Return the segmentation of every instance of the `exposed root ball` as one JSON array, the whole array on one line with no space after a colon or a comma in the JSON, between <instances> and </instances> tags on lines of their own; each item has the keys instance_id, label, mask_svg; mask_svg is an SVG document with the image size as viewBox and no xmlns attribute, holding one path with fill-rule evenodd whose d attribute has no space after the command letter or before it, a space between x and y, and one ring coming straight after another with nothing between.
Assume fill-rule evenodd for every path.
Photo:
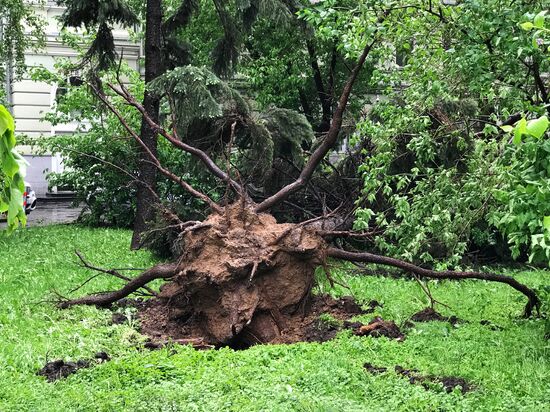
<instances>
[{"instance_id":1,"label":"exposed root ball","mask_svg":"<svg viewBox=\"0 0 550 412\"><path fill-rule=\"evenodd\" d=\"M214 214L202 223L183 233L182 240L183 253L180 259L176 276L161 288L160 299L172 310L171 319L196 325L196 335L207 337L210 343L217 345L226 344L242 333L252 336L259 342L273 341L285 327L285 317L301 310L310 294L313 283L315 267L322 263L326 246L322 238L306 228L290 224L278 224L272 216L265 214L257 214L241 203L226 208L224 214Z\"/></svg>"}]
</instances>

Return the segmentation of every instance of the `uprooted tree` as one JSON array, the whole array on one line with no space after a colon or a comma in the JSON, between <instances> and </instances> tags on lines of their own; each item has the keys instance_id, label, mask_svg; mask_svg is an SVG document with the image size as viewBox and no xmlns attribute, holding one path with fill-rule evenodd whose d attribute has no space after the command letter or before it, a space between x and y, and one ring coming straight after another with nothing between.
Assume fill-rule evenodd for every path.
<instances>
[{"instance_id":1,"label":"uprooted tree","mask_svg":"<svg viewBox=\"0 0 550 412\"><path fill-rule=\"evenodd\" d=\"M120 121L130 135L148 155L149 161L158 171L209 206L211 213L203 222L185 222L159 203L159 212L175 227L179 229L178 243L179 257L172 263L158 265L127 281L121 289L74 299L63 299L59 305L64 308L79 305L109 306L144 287L183 324L193 324L193 336L202 336L211 345L227 344L242 335L253 336L255 342L271 342L285 332L286 321L297 313L307 311L307 303L311 296L315 269L320 266L325 268L326 276L331 280L327 261L335 259L392 266L413 274L420 279L476 279L507 284L527 297L524 316L530 316L539 306L539 300L534 291L509 276L488 273L449 271L437 272L403 261L370 253L349 251L334 246L331 242L334 238L362 235L354 232L338 230L331 212L300 223L278 223L269 210L305 187L320 164L337 142L354 83L376 41L375 38L367 44L344 86L329 129L310 156L296 179L262 201L254 202L237 172L232 173L231 161L221 168L209 154L179 135L176 126L168 130L153 120L143 106L129 92L120 80L118 85L108 84L111 97L96 85L91 85L98 97ZM227 194L222 202L217 203L208 196L165 167L143 141L137 132L130 127L112 101L112 95L119 96L128 104L140 112L145 122L174 147L194 156L208 172L227 186ZM157 293L147 286L152 280L161 279L167 281ZM236 126L234 121L230 128L229 154ZM102 270L120 277L116 271Z\"/></svg>"}]
</instances>

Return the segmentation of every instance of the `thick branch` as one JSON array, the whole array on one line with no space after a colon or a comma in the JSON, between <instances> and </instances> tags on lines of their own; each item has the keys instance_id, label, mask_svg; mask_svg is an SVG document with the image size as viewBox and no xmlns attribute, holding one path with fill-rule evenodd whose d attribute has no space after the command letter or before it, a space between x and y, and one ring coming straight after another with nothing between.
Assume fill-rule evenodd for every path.
<instances>
[{"instance_id":1,"label":"thick branch","mask_svg":"<svg viewBox=\"0 0 550 412\"><path fill-rule=\"evenodd\" d=\"M290 184L284 187L275 194L264 200L256 209L257 212L264 212L287 198L292 194L304 187L311 178L315 170L329 151L333 148L338 138L343 122L343 116L349 100L353 86L366 60L376 41L376 39L366 46L354 69L352 71L345 85L339 101L338 107L334 114L330 128L325 138L319 147L313 153L306 164L297 180Z\"/></svg>"},{"instance_id":2,"label":"thick branch","mask_svg":"<svg viewBox=\"0 0 550 412\"><path fill-rule=\"evenodd\" d=\"M524 314L527 317L531 316L533 309L539 310L540 306L540 301L535 292L512 277L490 273L447 271L443 271L439 272L423 268L407 262L392 258L364 252L362 253L351 252L335 248L329 248L326 256L351 261L378 264L390 266L399 268L403 270L417 275L421 278L444 279L453 279L457 280L464 279L475 279L498 282L507 284L523 294L528 298L528 302L525 307Z\"/></svg>"},{"instance_id":3,"label":"thick branch","mask_svg":"<svg viewBox=\"0 0 550 412\"><path fill-rule=\"evenodd\" d=\"M238 193L244 193L244 191L239 184L220 168L216 164L208 155L207 153L195 147L189 145L178 139L169 133L163 128L152 120L148 115L144 107L132 96L127 92L123 86L119 89L110 84L108 86L116 93L123 98L129 104L134 107L140 112L147 123L166 139L174 146L184 151L193 155L199 159L214 176L230 184L233 189Z\"/></svg>"},{"instance_id":4,"label":"thick branch","mask_svg":"<svg viewBox=\"0 0 550 412\"><path fill-rule=\"evenodd\" d=\"M158 279L168 279L172 277L176 274L177 264L160 264L144 272L137 277L131 280L123 287L117 291L87 296L71 300L66 300L59 303L59 308L68 308L77 305L89 305L103 307L108 306L117 301L135 292L152 281Z\"/></svg>"},{"instance_id":5,"label":"thick branch","mask_svg":"<svg viewBox=\"0 0 550 412\"><path fill-rule=\"evenodd\" d=\"M108 274L128 282L132 280L132 279L119 273L116 269L106 269L94 266L87 262L83 255L76 249L75 253L78 257L85 268L90 269L96 271L100 273ZM143 288L152 295L155 296L158 294L153 290L145 285Z\"/></svg>"},{"instance_id":6,"label":"thick branch","mask_svg":"<svg viewBox=\"0 0 550 412\"><path fill-rule=\"evenodd\" d=\"M542 101L546 104L550 103L549 102L549 96L543 80L540 73L540 67L538 61L535 59L532 66L533 72L533 74L535 81L536 86L539 91ZM548 112L550 113L550 107L547 107Z\"/></svg>"},{"instance_id":7,"label":"thick branch","mask_svg":"<svg viewBox=\"0 0 550 412\"><path fill-rule=\"evenodd\" d=\"M221 208L205 194L195 189L181 178L162 166L159 160L155 155L143 141L137 133L131 128L122 115L107 98L105 95L96 88L92 86L95 93L99 98L118 119L123 126L133 138L142 148L145 154L147 154L150 160L161 173L173 181L179 184L182 188L209 205L212 210L218 213L221 213ZM143 116L149 118L144 108Z\"/></svg>"}]
</instances>

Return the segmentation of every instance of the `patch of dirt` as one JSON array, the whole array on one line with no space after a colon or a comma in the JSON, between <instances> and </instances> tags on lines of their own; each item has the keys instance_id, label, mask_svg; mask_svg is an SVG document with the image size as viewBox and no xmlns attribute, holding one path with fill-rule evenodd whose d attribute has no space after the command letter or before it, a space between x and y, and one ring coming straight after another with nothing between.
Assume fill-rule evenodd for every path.
<instances>
[{"instance_id":1,"label":"patch of dirt","mask_svg":"<svg viewBox=\"0 0 550 412\"><path fill-rule=\"evenodd\" d=\"M465 380L463 378L450 376L442 377L430 375L426 376L420 374L418 370L412 369L406 369L396 364L395 368L395 372L403 376L408 378L411 384L421 384L426 390L433 389L434 385L441 384L446 392L449 393L453 391L458 386L463 394L474 390L474 386L470 384Z\"/></svg>"},{"instance_id":2,"label":"patch of dirt","mask_svg":"<svg viewBox=\"0 0 550 412\"><path fill-rule=\"evenodd\" d=\"M319 295L307 300L302 308L294 313L285 311L277 313L260 313L256 315L250 325L246 325L238 335L224 345L217 345L204 337L199 317L183 310L179 310L158 300L150 300L144 309L140 312L141 332L149 336L152 340L145 346L153 349L161 347L168 342L190 344L198 349L205 349L222 346L229 346L235 349L245 349L255 344L268 343L323 342L333 339L341 328L340 324L346 324L345 320L357 315L367 313L350 297L335 299L327 295ZM324 322L318 317L323 314L329 314L336 322ZM258 330L262 331L260 335L256 334ZM273 327L274 323L281 328Z\"/></svg>"},{"instance_id":3,"label":"patch of dirt","mask_svg":"<svg viewBox=\"0 0 550 412\"><path fill-rule=\"evenodd\" d=\"M443 316L432 308L426 308L414 314L411 318L412 321L418 322L441 321L447 321L445 320L449 319Z\"/></svg>"},{"instance_id":4,"label":"patch of dirt","mask_svg":"<svg viewBox=\"0 0 550 412\"><path fill-rule=\"evenodd\" d=\"M108 354L104 352L97 352L95 355L93 360L87 359L82 359L75 362L59 360L49 362L41 369L37 373L37 375L46 377L49 382L53 382L59 379L63 379L72 374L77 372L79 369L88 368L94 364L106 362L110 360L110 358Z\"/></svg>"},{"instance_id":5,"label":"patch of dirt","mask_svg":"<svg viewBox=\"0 0 550 412\"><path fill-rule=\"evenodd\" d=\"M385 373L388 369L389 368L383 367L378 367L374 366L370 363L365 363L363 366L369 373L374 374L378 374Z\"/></svg>"},{"instance_id":6,"label":"patch of dirt","mask_svg":"<svg viewBox=\"0 0 550 412\"><path fill-rule=\"evenodd\" d=\"M480 323L480 325L486 326L491 330L496 331L500 331L504 330L504 328L500 326L495 324L492 322L488 320L481 320Z\"/></svg>"},{"instance_id":7,"label":"patch of dirt","mask_svg":"<svg viewBox=\"0 0 550 412\"><path fill-rule=\"evenodd\" d=\"M352 329L354 334L358 336L366 336L379 337L383 336L400 341L404 341L405 336L393 321L386 321L379 317L375 317L369 324L365 325L359 322L348 323L346 324L347 328Z\"/></svg>"},{"instance_id":8,"label":"patch of dirt","mask_svg":"<svg viewBox=\"0 0 550 412\"><path fill-rule=\"evenodd\" d=\"M368 309L366 309L364 313L373 313L378 307L383 308L383 305L376 300L372 300L367 303Z\"/></svg>"},{"instance_id":9,"label":"patch of dirt","mask_svg":"<svg viewBox=\"0 0 550 412\"><path fill-rule=\"evenodd\" d=\"M474 390L475 386L471 384L464 379L459 377L447 376L442 377L430 375L426 376L420 374L418 370L412 369L406 369L398 365L396 365L394 369L396 373L408 379L411 384L418 384L422 386L427 390L436 389L438 385L441 385L448 394L458 387L463 394ZM371 363L365 363L364 367L370 374L379 374L387 372L389 368L373 366Z\"/></svg>"},{"instance_id":10,"label":"patch of dirt","mask_svg":"<svg viewBox=\"0 0 550 412\"><path fill-rule=\"evenodd\" d=\"M121 313L116 312L112 314L111 323L114 325L123 324L127 322L128 320L128 319L125 315Z\"/></svg>"},{"instance_id":11,"label":"patch of dirt","mask_svg":"<svg viewBox=\"0 0 550 412\"><path fill-rule=\"evenodd\" d=\"M463 322L463 321L455 316L446 317L442 315L433 309L428 307L412 315L410 319L415 322L445 321L450 323L453 325Z\"/></svg>"}]
</instances>

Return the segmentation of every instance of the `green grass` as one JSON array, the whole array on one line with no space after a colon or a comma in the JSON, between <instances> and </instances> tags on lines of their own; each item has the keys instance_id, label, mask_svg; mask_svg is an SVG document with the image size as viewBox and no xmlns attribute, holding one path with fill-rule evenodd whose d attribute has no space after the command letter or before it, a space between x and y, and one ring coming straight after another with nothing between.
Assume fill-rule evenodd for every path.
<instances>
[{"instance_id":1,"label":"green grass","mask_svg":"<svg viewBox=\"0 0 550 412\"><path fill-rule=\"evenodd\" d=\"M130 233L126 231L59 226L21 230L10 238L0 237L0 411L235 411L539 411L550 410L550 346L543 338L544 321L519 319L525 300L509 287L484 282L440 283L432 285L434 296L454 309L439 308L443 314L453 314L468 321L455 328L444 322L419 324L408 332L407 341L400 343L386 339L359 338L342 331L334 341L320 344L258 346L246 351L221 350L200 352L181 346L155 351L139 350L143 337L132 328L132 320L126 325L110 325L111 312L81 306L63 312L44 300L53 299L52 288L63 294L90 276L90 272L78 267L73 251L78 248L96 265L123 267L147 267L155 262L150 253L128 251ZM384 303L384 307L364 321L377 314L400 323L425 306L427 301L416 282L374 277L351 277L340 274L350 286L355 296L364 303L374 298ZM475 383L477 391L464 395L434 390L426 391L391 372L374 377L362 369L365 361L379 366L415 368L425 374L461 376ZM48 360L90 358L97 351L107 351L113 361L77 373L54 383L49 383L35 373ZM514 275L534 288L548 283L549 272L526 271ZM99 276L77 294L117 287L119 280ZM502 327L502 331L493 331L479 323L484 318ZM339 287L334 293L349 293Z\"/></svg>"}]
</instances>

